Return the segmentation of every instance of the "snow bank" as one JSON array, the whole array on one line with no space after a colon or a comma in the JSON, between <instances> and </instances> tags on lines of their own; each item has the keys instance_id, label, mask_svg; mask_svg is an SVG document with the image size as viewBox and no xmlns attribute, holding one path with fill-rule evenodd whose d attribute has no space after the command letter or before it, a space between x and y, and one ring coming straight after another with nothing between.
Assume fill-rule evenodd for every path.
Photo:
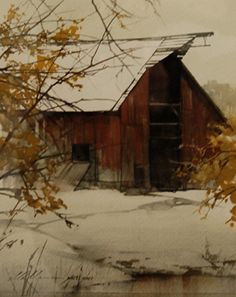
<instances>
[{"instance_id":1,"label":"snow bank","mask_svg":"<svg viewBox=\"0 0 236 297\"><path fill-rule=\"evenodd\" d=\"M194 270L200 273L231 275L235 274L234 262L236 258L235 247L236 242L235 229L223 224L229 216L229 206L225 205L212 211L206 220L202 220L198 212L199 204L205 193L201 191L192 191L172 193L155 193L145 196L127 196L115 190L83 190L75 192L61 192L60 196L68 206L68 210L64 211L70 220L79 225L79 228L68 228L65 223L53 214L34 217L31 211L21 213L16 217L11 226L12 231L6 241L16 241L11 248L6 246L0 251L0 259L1 263L0 288L6 290L15 286L18 292L22 289L23 279L16 276L26 270L30 257L37 249L37 254L33 259L37 264L37 256L46 242L46 247L42 254L39 265L41 273L38 281L48 290L67 290L80 286L87 286L121 280L125 281L138 274L157 273L166 273L181 274ZM13 207L13 201L2 197L1 230L8 223L5 211ZM55 282L55 275L59 276Z\"/></svg>"}]
</instances>

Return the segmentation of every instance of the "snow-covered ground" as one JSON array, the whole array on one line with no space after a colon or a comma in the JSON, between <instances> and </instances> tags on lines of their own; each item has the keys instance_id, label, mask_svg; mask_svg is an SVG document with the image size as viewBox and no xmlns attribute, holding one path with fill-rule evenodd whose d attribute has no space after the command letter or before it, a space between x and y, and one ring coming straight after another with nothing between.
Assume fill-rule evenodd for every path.
<instances>
[{"instance_id":1,"label":"snow-covered ground","mask_svg":"<svg viewBox=\"0 0 236 297\"><path fill-rule=\"evenodd\" d=\"M135 277L150 274L183 274L190 273L209 274L225 276L236 275L236 250L236 230L224 224L230 215L229 211L230 205L223 205L212 211L206 219L202 220L198 211L200 202L205 195L204 191L191 191L172 193L154 193L144 196L128 196L114 190L96 190L83 190L75 192L62 192L60 195L68 206L68 210L62 212L79 227L68 228L64 222L53 214L39 215L35 218L30 211L22 212L15 217L7 232L7 238L0 242L0 291L5 293L1 296L7 296L7 292L11 292L33 296L37 293L34 289L46 292L69 291L76 290L80 287L90 288L116 282L126 282ZM5 212L13 207L15 201L2 197L0 217L2 231L7 226L9 219Z\"/></svg>"}]
</instances>

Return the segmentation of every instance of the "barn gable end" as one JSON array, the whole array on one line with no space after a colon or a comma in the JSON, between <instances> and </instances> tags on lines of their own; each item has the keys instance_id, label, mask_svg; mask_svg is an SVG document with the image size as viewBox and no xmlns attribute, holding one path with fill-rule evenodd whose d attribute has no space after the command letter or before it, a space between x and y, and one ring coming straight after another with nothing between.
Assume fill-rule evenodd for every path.
<instances>
[{"instance_id":1,"label":"barn gable end","mask_svg":"<svg viewBox=\"0 0 236 297\"><path fill-rule=\"evenodd\" d=\"M197 149L203 147L207 144L209 134L209 130L210 126L219 123L225 123L226 119L222 113L209 96L206 92L199 84L190 72L182 62L182 67L181 83L182 103L182 154L181 159L185 161L190 161L198 155Z\"/></svg>"}]
</instances>

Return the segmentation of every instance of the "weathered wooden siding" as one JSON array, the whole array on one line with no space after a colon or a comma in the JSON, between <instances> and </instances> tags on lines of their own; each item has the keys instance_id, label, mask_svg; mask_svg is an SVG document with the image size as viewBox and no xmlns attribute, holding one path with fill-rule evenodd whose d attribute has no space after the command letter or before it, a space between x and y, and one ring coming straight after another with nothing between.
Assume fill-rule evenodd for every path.
<instances>
[{"instance_id":1,"label":"weathered wooden siding","mask_svg":"<svg viewBox=\"0 0 236 297\"><path fill-rule=\"evenodd\" d=\"M209 126L215 123L224 123L225 121L224 117L209 97L205 92L199 85L183 64L183 68L181 80L182 113L182 145L183 143L182 152L182 161L189 161L198 156L198 149L202 147L207 144L208 140L209 130Z\"/></svg>"},{"instance_id":2,"label":"weathered wooden siding","mask_svg":"<svg viewBox=\"0 0 236 297\"><path fill-rule=\"evenodd\" d=\"M90 144L90 156L91 168L85 180L97 183L95 182L108 182L118 186L120 179L121 155L120 120L118 114L106 113L53 113L45 117L47 134L49 133L60 150L68 152L68 157L71 158L72 148L72 144Z\"/></svg>"},{"instance_id":3,"label":"weathered wooden siding","mask_svg":"<svg viewBox=\"0 0 236 297\"><path fill-rule=\"evenodd\" d=\"M149 71L147 70L135 87L131 92L123 103L120 109L121 125L122 153L121 174L122 186L127 187L137 186L144 187L149 187L149 154L148 150L149 140L149 111L148 107L149 89Z\"/></svg>"}]
</instances>

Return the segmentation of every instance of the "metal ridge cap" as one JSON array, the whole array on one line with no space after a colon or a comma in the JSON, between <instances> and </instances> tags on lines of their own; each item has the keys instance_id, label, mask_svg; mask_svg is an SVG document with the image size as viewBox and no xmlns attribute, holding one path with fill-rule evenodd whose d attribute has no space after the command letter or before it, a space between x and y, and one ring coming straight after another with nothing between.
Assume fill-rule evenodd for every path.
<instances>
[{"instance_id":1,"label":"metal ridge cap","mask_svg":"<svg viewBox=\"0 0 236 297\"><path fill-rule=\"evenodd\" d=\"M90 43L99 42L106 43L124 41L156 41L164 39L165 40L177 39L180 38L187 37L191 38L191 37L195 38L200 37L209 37L214 35L214 32L212 31L208 31L204 32L200 32L188 33L169 35L156 36L148 37L142 37L122 38L115 38L110 40L90 39L81 39L76 42L79 43Z\"/></svg>"}]
</instances>

